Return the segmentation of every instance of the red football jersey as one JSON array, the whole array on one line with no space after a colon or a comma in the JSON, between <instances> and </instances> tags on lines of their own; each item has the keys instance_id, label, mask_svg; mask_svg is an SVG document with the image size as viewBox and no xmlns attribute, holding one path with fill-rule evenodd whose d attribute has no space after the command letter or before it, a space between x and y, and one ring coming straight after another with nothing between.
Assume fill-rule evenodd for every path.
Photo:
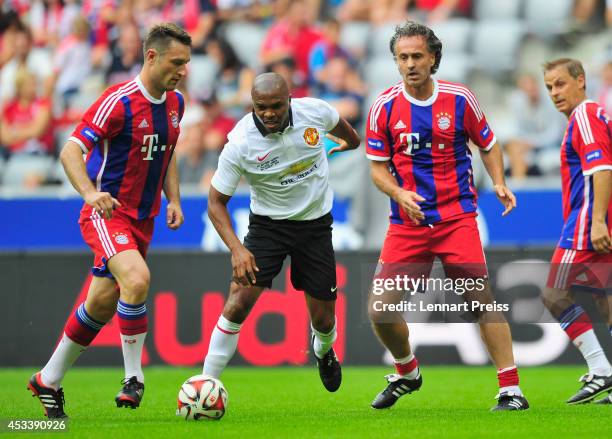
<instances>
[{"instance_id":1,"label":"red football jersey","mask_svg":"<svg viewBox=\"0 0 612 439\"><path fill-rule=\"evenodd\" d=\"M69 139L80 145L87 155L86 166L89 177L99 191L108 192L122 204L121 210L132 218L139 219L154 217L159 213L163 183L180 131L179 124L184 111L184 98L178 91L165 92L159 100L149 94L138 77L131 81L111 86L102 95L87 111Z\"/></svg>"}]
</instances>

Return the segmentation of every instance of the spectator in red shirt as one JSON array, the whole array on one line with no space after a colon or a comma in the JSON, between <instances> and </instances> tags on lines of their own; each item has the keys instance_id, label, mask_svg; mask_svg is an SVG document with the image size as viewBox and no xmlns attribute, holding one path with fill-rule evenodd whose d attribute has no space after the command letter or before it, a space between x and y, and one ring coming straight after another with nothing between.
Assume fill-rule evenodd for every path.
<instances>
[{"instance_id":1,"label":"spectator in red shirt","mask_svg":"<svg viewBox=\"0 0 612 439\"><path fill-rule=\"evenodd\" d=\"M0 130L0 143L7 147L10 154L24 153L39 154L52 154L54 147L51 119L51 104L49 99L41 99L36 96L36 76L27 70L22 68L16 74L15 82L16 96L4 106L1 117Z\"/></svg>"},{"instance_id":2,"label":"spectator in red shirt","mask_svg":"<svg viewBox=\"0 0 612 439\"><path fill-rule=\"evenodd\" d=\"M294 0L290 5L284 18L280 20L270 28L262 46L261 55L262 64L266 65L270 65L280 60L288 58L293 58L295 62L296 73L302 77L298 82L305 82L309 76L309 55L313 45L319 41L322 37L321 32L312 26L309 21L308 6L304 0Z\"/></svg>"}]
</instances>

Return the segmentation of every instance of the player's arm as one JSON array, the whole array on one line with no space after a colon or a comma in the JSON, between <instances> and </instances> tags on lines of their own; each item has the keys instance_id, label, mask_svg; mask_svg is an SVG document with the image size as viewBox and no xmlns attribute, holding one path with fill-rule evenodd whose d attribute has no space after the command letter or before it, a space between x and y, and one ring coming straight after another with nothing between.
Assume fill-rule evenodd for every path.
<instances>
[{"instance_id":1,"label":"player's arm","mask_svg":"<svg viewBox=\"0 0 612 439\"><path fill-rule=\"evenodd\" d=\"M360 137L353 127L343 118L340 118L337 125L326 136L340 145L331 149L328 154L330 156L335 153L358 148L361 142Z\"/></svg>"},{"instance_id":2,"label":"player's arm","mask_svg":"<svg viewBox=\"0 0 612 439\"><path fill-rule=\"evenodd\" d=\"M493 183L496 196L505 207L505 209L501 216L505 216L516 207L516 198L510 189L506 186L504 174L504 170L503 157L501 148L496 141L491 148L487 150L478 148L480 155L486 169Z\"/></svg>"},{"instance_id":3,"label":"player's arm","mask_svg":"<svg viewBox=\"0 0 612 439\"><path fill-rule=\"evenodd\" d=\"M419 224L425 217L418 203L426 200L415 192L407 191L399 186L395 178L390 172L387 161L382 161L370 160L370 171L372 180L378 189L397 202L413 221L415 224Z\"/></svg>"},{"instance_id":4,"label":"player's arm","mask_svg":"<svg viewBox=\"0 0 612 439\"><path fill-rule=\"evenodd\" d=\"M95 208L98 213L108 219L112 218L112 212L114 208L121 206L120 202L114 198L107 192L99 192L94 185L87 174L85 163L83 159L83 152L80 146L70 139L64 146L60 154L60 160L67 175L71 183L87 204Z\"/></svg>"},{"instance_id":5,"label":"player's arm","mask_svg":"<svg viewBox=\"0 0 612 439\"><path fill-rule=\"evenodd\" d=\"M176 162L176 154L173 154L167 170L163 188L164 193L168 201L167 210L167 225L172 231L177 229L184 223L184 217L181 206L178 168Z\"/></svg>"},{"instance_id":6,"label":"player's arm","mask_svg":"<svg viewBox=\"0 0 612 439\"><path fill-rule=\"evenodd\" d=\"M245 286L250 286L256 283L256 279L255 272L259 270L256 264L254 256L250 251L245 248L236 235L232 225L227 205L231 197L220 192L211 184L208 199L208 215L217 232L230 251L233 271L233 280L239 284Z\"/></svg>"},{"instance_id":7,"label":"player's arm","mask_svg":"<svg viewBox=\"0 0 612 439\"><path fill-rule=\"evenodd\" d=\"M612 170L601 170L593 174L594 197L593 208L593 216L591 230L591 238L594 249L599 253L610 253L612 250L612 240L609 233L606 218L612 194Z\"/></svg>"}]
</instances>

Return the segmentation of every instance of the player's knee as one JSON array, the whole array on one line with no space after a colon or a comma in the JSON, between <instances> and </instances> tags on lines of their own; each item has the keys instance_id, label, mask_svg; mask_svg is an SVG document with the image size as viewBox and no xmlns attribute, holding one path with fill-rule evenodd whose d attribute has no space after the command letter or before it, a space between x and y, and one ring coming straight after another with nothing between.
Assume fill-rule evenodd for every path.
<instances>
[{"instance_id":1,"label":"player's knee","mask_svg":"<svg viewBox=\"0 0 612 439\"><path fill-rule=\"evenodd\" d=\"M131 296L135 299L146 299L150 284L150 275L148 271L143 271L139 272L133 272L124 280L124 284L121 292L123 296Z\"/></svg>"},{"instance_id":2,"label":"player's knee","mask_svg":"<svg viewBox=\"0 0 612 439\"><path fill-rule=\"evenodd\" d=\"M311 317L311 322L313 327L318 331L324 333L329 333L334 328L335 322L335 317L333 313L326 312L322 311L323 312L314 313Z\"/></svg>"}]
</instances>

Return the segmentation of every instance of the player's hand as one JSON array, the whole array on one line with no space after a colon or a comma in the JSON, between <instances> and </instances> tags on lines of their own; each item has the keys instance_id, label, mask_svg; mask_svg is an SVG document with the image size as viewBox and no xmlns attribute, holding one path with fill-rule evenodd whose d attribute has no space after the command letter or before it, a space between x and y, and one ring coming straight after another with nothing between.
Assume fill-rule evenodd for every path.
<instances>
[{"instance_id":1,"label":"player's hand","mask_svg":"<svg viewBox=\"0 0 612 439\"><path fill-rule=\"evenodd\" d=\"M591 239L593 246L596 251L601 254L606 254L612 252L612 240L608 232L607 224L603 221L593 221L591 228Z\"/></svg>"},{"instance_id":2,"label":"player's hand","mask_svg":"<svg viewBox=\"0 0 612 439\"><path fill-rule=\"evenodd\" d=\"M183 224L184 220L184 216L180 204L174 203L168 203L167 208L167 224L168 228L172 230L176 230Z\"/></svg>"},{"instance_id":3,"label":"player's hand","mask_svg":"<svg viewBox=\"0 0 612 439\"><path fill-rule=\"evenodd\" d=\"M397 194L396 200L400 206L407 214L410 218L415 224L419 225L421 221L425 219L425 216L420 207L418 203L426 200L421 196L414 192L402 190L401 191L398 196Z\"/></svg>"},{"instance_id":4,"label":"player's hand","mask_svg":"<svg viewBox=\"0 0 612 439\"><path fill-rule=\"evenodd\" d=\"M107 219L112 219L112 212L116 207L121 207L121 203L107 192L100 192L96 191L86 194L84 197L84 201L89 205L95 209L101 216Z\"/></svg>"},{"instance_id":5,"label":"player's hand","mask_svg":"<svg viewBox=\"0 0 612 439\"><path fill-rule=\"evenodd\" d=\"M354 149L350 146L348 144L345 140L333 135L329 133L324 136L326 137L332 141L338 144L339 145L329 150L328 155L329 156L331 156L336 153Z\"/></svg>"},{"instance_id":6,"label":"player's hand","mask_svg":"<svg viewBox=\"0 0 612 439\"><path fill-rule=\"evenodd\" d=\"M501 216L505 216L513 210L517 205L516 198L512 191L504 185L494 185L495 193L500 202L504 205L505 209Z\"/></svg>"},{"instance_id":7,"label":"player's hand","mask_svg":"<svg viewBox=\"0 0 612 439\"><path fill-rule=\"evenodd\" d=\"M241 245L232 251L231 259L233 272L233 280L240 285L248 287L255 285L256 281L255 272L259 270L256 264L254 255L242 245Z\"/></svg>"}]
</instances>

